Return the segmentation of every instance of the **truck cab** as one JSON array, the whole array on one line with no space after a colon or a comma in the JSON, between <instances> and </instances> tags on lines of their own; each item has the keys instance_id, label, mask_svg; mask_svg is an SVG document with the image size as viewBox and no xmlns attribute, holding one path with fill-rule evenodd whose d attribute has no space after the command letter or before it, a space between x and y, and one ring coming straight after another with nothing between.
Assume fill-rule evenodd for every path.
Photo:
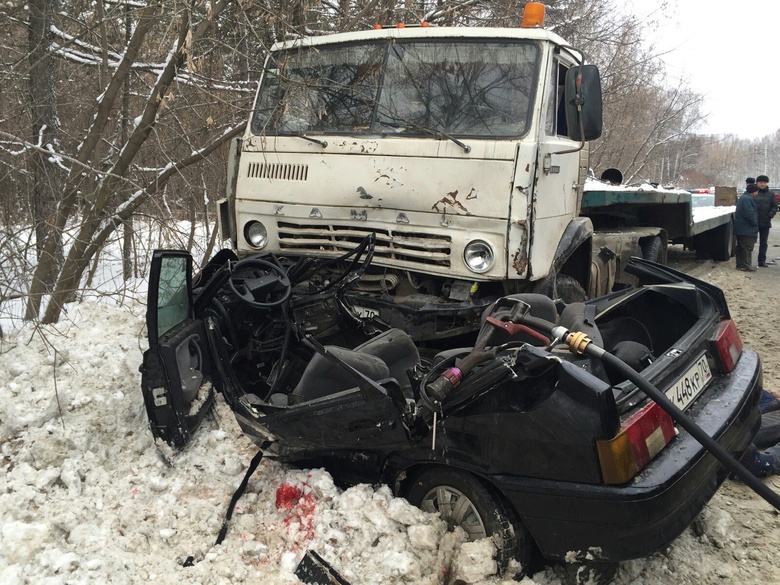
<instances>
[{"instance_id":1,"label":"truck cab","mask_svg":"<svg viewBox=\"0 0 780 585\"><path fill-rule=\"evenodd\" d=\"M234 147L229 196L219 204L222 237L231 239L239 255L270 252L286 256L338 257L372 232L377 236L372 268L353 286L357 310L400 326L403 320L390 309L419 311L427 306L450 312L455 306L475 318L489 301L503 294L532 290L559 296L555 285L563 277L585 296L590 277L592 224L579 214L587 161L587 142L601 132L601 98L596 67L582 65L581 55L555 34L541 28L455 28L419 26L337 34L275 44L270 51L245 135ZM464 322L424 334L445 337L464 332Z\"/></svg>"}]
</instances>

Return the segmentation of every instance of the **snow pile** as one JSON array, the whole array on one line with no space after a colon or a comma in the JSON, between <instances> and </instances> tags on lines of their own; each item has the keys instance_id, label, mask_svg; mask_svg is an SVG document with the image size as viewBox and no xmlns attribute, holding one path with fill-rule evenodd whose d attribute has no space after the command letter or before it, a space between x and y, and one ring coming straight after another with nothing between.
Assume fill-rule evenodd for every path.
<instances>
[{"instance_id":1,"label":"snow pile","mask_svg":"<svg viewBox=\"0 0 780 585\"><path fill-rule=\"evenodd\" d=\"M86 303L71 308L68 322L57 327L25 328L0 341L0 450L3 456L0 477L0 582L4 585L72 583L237 583L299 583L293 572L306 550L312 547L353 584L409 583L432 584L450 582L457 565L468 582L488 579L493 567L488 540L465 565L452 562L465 539L464 532L447 532L445 522L392 496L388 487L360 485L342 492L324 470L297 470L266 460L262 462L239 503L224 544L213 547L229 501L256 450L241 433L230 411L220 399L215 415L187 449L174 456L171 468L158 453L148 427L140 389L139 366L144 345L143 306L117 308L106 304ZM194 567L181 565L192 554Z\"/></svg>"},{"instance_id":2,"label":"snow pile","mask_svg":"<svg viewBox=\"0 0 780 585\"><path fill-rule=\"evenodd\" d=\"M230 499L256 450L240 431L231 412L219 399L216 412L186 450L171 457L173 467L163 461L150 434L141 395L138 368L145 345L144 304L129 299L121 308L103 300L70 306L67 318L58 326L22 328L0 340L0 585L117 584L273 585L299 583L293 572L306 550L315 549L353 585L426 584L510 585L513 581L490 576L494 568L491 541L465 542L463 532L447 532L444 522L392 496L388 487L359 485L342 492L324 470L295 470L268 460L261 462L235 512L224 543L213 546ZM780 516L741 483L727 481L696 521L669 548L647 558L621 563L615 585L648 585L658 583L730 583L761 584L777 581L777 548L780 544ZM780 386L774 358L780 345L780 337L764 313L777 281L772 268L748 279L728 264L693 261L682 268L725 289L747 347L765 348L765 383L772 389ZM524 579L521 585L561 585L562 568L553 566ZM770 478L770 487L780 491L780 479ZM191 555L196 561L190 568L182 564Z\"/></svg>"}]
</instances>

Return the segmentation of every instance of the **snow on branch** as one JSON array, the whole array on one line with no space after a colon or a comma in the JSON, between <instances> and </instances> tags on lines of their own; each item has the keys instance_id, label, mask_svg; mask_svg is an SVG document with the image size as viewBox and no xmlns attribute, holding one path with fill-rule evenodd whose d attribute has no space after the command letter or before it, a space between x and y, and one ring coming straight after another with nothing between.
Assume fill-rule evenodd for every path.
<instances>
[{"instance_id":1,"label":"snow on branch","mask_svg":"<svg viewBox=\"0 0 780 585\"><path fill-rule=\"evenodd\" d=\"M8 141L0 141L0 147L6 144L20 146L20 150L16 151L4 150L10 154L18 156L32 150L48 155L46 159L70 173L73 169L64 166L63 161L66 161L72 164L74 168L79 168L92 174L106 178L110 177L124 181L138 187L131 179L110 173L93 167L78 160L62 152L56 151L50 143L44 145L40 144L36 144L20 139L12 134L0 130L0 135L8 139Z\"/></svg>"},{"instance_id":2,"label":"snow on branch","mask_svg":"<svg viewBox=\"0 0 780 585\"><path fill-rule=\"evenodd\" d=\"M90 43L87 43L80 39L61 30L54 25L50 25L50 32L56 37L62 39L66 44L65 50L70 50L70 46L75 46L87 51L96 58L100 59L99 55L102 55L103 50L99 47ZM120 61L123 56L109 49L106 52L108 56L116 61Z\"/></svg>"},{"instance_id":3,"label":"snow on branch","mask_svg":"<svg viewBox=\"0 0 780 585\"><path fill-rule=\"evenodd\" d=\"M166 186L169 179L185 168L204 159L224 144L245 131L246 121L237 126L226 129L222 134L200 149L193 152L188 156L176 162L171 162L143 187L136 190L108 216L102 220L97 234L93 240L93 245L100 246L120 222L131 216L135 209L150 197Z\"/></svg>"},{"instance_id":4,"label":"snow on branch","mask_svg":"<svg viewBox=\"0 0 780 585\"><path fill-rule=\"evenodd\" d=\"M446 16L455 14L472 6L482 4L482 0L466 0L458 2L450 2L441 4L424 15L422 19L423 21L434 22Z\"/></svg>"}]
</instances>

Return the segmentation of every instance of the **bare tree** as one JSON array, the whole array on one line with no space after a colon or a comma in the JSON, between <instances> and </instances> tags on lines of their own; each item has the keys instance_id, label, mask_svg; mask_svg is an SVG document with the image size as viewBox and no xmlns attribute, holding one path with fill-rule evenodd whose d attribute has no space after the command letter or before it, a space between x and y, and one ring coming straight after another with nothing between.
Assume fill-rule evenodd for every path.
<instances>
[{"instance_id":1,"label":"bare tree","mask_svg":"<svg viewBox=\"0 0 780 585\"><path fill-rule=\"evenodd\" d=\"M44 262L46 273L41 275L48 289L56 273L62 254L60 233L50 231L48 223L59 195L59 186L65 168L56 155L60 150L59 132L60 128L57 106L57 64L54 56L49 49L53 41L52 25L58 6L57 0L32 0L29 4L29 16L28 37L29 83L28 96L32 131L31 140L38 148L30 151L29 162L32 185L30 204L35 229L37 256L40 264L45 252L50 255ZM51 234L51 248L44 252L43 242L47 233Z\"/></svg>"},{"instance_id":2,"label":"bare tree","mask_svg":"<svg viewBox=\"0 0 780 585\"><path fill-rule=\"evenodd\" d=\"M396 3L385 0L265 0L184 5L168 0L101 0L85 5L66 0L35 0L28 12L16 4L0 6L0 22L6 25L0 72L0 205L5 226L16 220L42 227L31 244L39 247L34 270L21 257L13 276L28 275L27 318L57 321L64 306L94 273L101 248L121 230L125 279L132 277L132 248L138 244L132 221L140 214L168 225L174 219L207 224L208 248L216 246L212 204L224 184L224 144L242 131L267 49L274 42L306 35L361 29L403 21L465 26L519 26L523 6L508 0L425 0ZM622 166L631 175L682 176L688 164L701 163L701 143L691 139L699 118L699 97L680 86L669 88L656 54L642 39L648 23L623 14L614 0L548 1L547 27L567 38L603 70L606 136L592 147L593 162L599 166ZM14 92L26 76L39 104ZM1 241L13 243L15 253L24 254L23 230ZM195 227L184 229L184 245L195 240ZM34 209L18 204L20 200L50 205ZM49 93L33 81L49 79ZM30 162L25 169L16 162L24 155ZM24 290L24 286L8 287L9 295ZM62 11L53 10L56 2L62 2ZM33 12L49 19L36 21Z\"/></svg>"}]
</instances>

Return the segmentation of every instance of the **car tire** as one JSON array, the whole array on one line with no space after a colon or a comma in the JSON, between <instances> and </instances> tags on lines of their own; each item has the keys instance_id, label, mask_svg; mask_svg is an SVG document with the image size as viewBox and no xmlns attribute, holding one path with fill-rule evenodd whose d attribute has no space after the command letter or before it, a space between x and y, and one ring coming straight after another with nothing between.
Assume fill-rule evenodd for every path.
<instances>
[{"instance_id":1,"label":"car tire","mask_svg":"<svg viewBox=\"0 0 780 585\"><path fill-rule=\"evenodd\" d=\"M581 284L572 276L565 274L558 274L555 281L556 291L556 296L568 304L570 303L583 302L588 299L587 294Z\"/></svg>"},{"instance_id":2,"label":"car tire","mask_svg":"<svg viewBox=\"0 0 780 585\"><path fill-rule=\"evenodd\" d=\"M611 583L617 571L618 563L613 562L583 561L582 562L566 563L563 582L567 585L607 585Z\"/></svg>"},{"instance_id":3,"label":"car tire","mask_svg":"<svg viewBox=\"0 0 780 585\"><path fill-rule=\"evenodd\" d=\"M640 242L640 246L642 253L642 259L658 263L661 259L662 245L662 240L660 236L653 236L655 237L643 238Z\"/></svg>"},{"instance_id":4,"label":"car tire","mask_svg":"<svg viewBox=\"0 0 780 585\"><path fill-rule=\"evenodd\" d=\"M438 512L451 528L459 526L465 530L471 540L489 537L493 539L496 549L496 562L499 575L504 572L512 558L518 561L522 572L529 567L533 549L533 540L512 506L497 490L470 473L444 467L436 467L425 471L414 479L406 493L408 502L428 512ZM453 507L460 512L457 517L452 517Z\"/></svg>"}]
</instances>

